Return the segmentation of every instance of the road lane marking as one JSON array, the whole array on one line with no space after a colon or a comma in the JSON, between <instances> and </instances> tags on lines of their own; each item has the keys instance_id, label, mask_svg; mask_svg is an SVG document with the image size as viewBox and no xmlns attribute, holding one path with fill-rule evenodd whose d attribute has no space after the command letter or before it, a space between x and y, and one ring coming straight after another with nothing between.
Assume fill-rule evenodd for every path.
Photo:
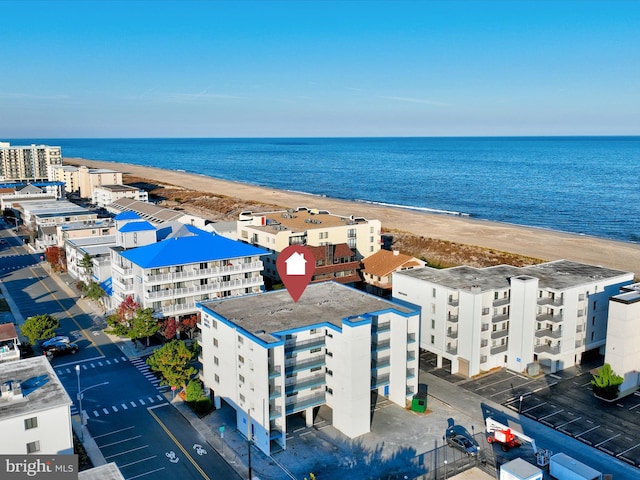
<instances>
[{"instance_id":1,"label":"road lane marking","mask_svg":"<svg viewBox=\"0 0 640 480\"><path fill-rule=\"evenodd\" d=\"M156 399L157 398L161 401L165 400L163 399L165 398L160 395L156 395Z\"/></svg>"},{"instance_id":2,"label":"road lane marking","mask_svg":"<svg viewBox=\"0 0 640 480\"><path fill-rule=\"evenodd\" d=\"M151 415L158 423L165 432L174 442L179 449L184 453L187 458L193 465L202 476L204 479L211 480L202 469L195 461L188 452L169 430L155 413L152 408L147 410ZM131 478L128 479L131 480Z\"/></svg>"}]
</instances>

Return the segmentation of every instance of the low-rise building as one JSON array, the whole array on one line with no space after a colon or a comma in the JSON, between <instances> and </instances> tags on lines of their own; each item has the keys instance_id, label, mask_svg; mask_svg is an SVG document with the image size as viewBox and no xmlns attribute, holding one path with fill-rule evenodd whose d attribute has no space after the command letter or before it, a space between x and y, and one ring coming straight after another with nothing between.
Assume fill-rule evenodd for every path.
<instances>
[{"instance_id":1,"label":"low-rise building","mask_svg":"<svg viewBox=\"0 0 640 480\"><path fill-rule=\"evenodd\" d=\"M72 402L49 362L43 355L35 357L11 362L0 363L0 432L0 451L4 454L73 454L73 445L71 421L71 408Z\"/></svg>"},{"instance_id":2,"label":"low-rise building","mask_svg":"<svg viewBox=\"0 0 640 480\"><path fill-rule=\"evenodd\" d=\"M148 202L148 192L139 188L127 185L102 185L93 189L92 196L92 203L99 207L104 208L108 205L122 198L127 198L143 202Z\"/></svg>"},{"instance_id":3,"label":"low-rise building","mask_svg":"<svg viewBox=\"0 0 640 480\"><path fill-rule=\"evenodd\" d=\"M360 269L360 263L356 258L355 253L350 249L346 243L335 245L329 245L314 247L307 247L311 252L315 260L315 267L311 282L314 283L331 280L340 283L352 285L361 281L359 273Z\"/></svg>"},{"instance_id":4,"label":"low-rise building","mask_svg":"<svg viewBox=\"0 0 640 480\"><path fill-rule=\"evenodd\" d=\"M257 295L200 303L200 312L202 379L219 407L223 400L235 409L238 430L245 434L249 422L255 445L268 455L274 449L286 448L287 416L303 412L308 425L313 424L313 409L324 404L332 409L333 426L352 439L370 431L370 404L372 391L383 395L404 408L417 391L419 362L418 348L419 314L417 308L401 306L335 282L323 282L309 285L296 303L285 289Z\"/></svg>"},{"instance_id":5,"label":"low-rise building","mask_svg":"<svg viewBox=\"0 0 640 480\"><path fill-rule=\"evenodd\" d=\"M54 165L51 170L52 172L52 176L51 180L64 182L65 186L65 192L73 194L79 194L79 167L68 165Z\"/></svg>"},{"instance_id":6,"label":"low-rise building","mask_svg":"<svg viewBox=\"0 0 640 480\"><path fill-rule=\"evenodd\" d=\"M3 362L18 360L20 359L20 341L14 325L11 323L0 324L0 363Z\"/></svg>"},{"instance_id":7,"label":"low-rise building","mask_svg":"<svg viewBox=\"0 0 640 480\"><path fill-rule=\"evenodd\" d=\"M78 169L78 188L80 197L90 199L92 198L93 190L103 185L118 185L123 183L122 178L122 173L116 170L97 168L99 169L93 169L86 166L80 166Z\"/></svg>"},{"instance_id":8,"label":"low-rise building","mask_svg":"<svg viewBox=\"0 0 640 480\"><path fill-rule=\"evenodd\" d=\"M105 209L114 215L118 215L127 212L135 213L142 219L147 220L154 224L160 224L175 221L188 225L203 229L211 222L203 218L183 212L158 206L153 204L128 198L121 198L107 205Z\"/></svg>"},{"instance_id":9,"label":"low-rise building","mask_svg":"<svg viewBox=\"0 0 640 480\"><path fill-rule=\"evenodd\" d=\"M441 367L444 359L451 362L451 372L469 376L498 367L504 367L520 373L535 362L555 372L580 363L584 354L604 354L608 315L609 297L618 293L621 287L633 283L633 273L621 271L564 260L560 260L526 267L502 266L479 268L465 266L443 269L427 267L393 273L393 298L421 306L421 348L436 354Z\"/></svg>"},{"instance_id":10,"label":"low-rise building","mask_svg":"<svg viewBox=\"0 0 640 480\"><path fill-rule=\"evenodd\" d=\"M360 217L335 215L325 210L310 209L305 207L294 209L262 213L244 212L240 214L237 228L239 240L270 250L271 254L266 257L264 275L274 282L280 281L276 266L277 257L280 252L290 245L303 245L311 247L323 247L327 245L338 245L344 243L355 253L357 262L381 249L381 222Z\"/></svg>"},{"instance_id":11,"label":"low-rise building","mask_svg":"<svg viewBox=\"0 0 640 480\"><path fill-rule=\"evenodd\" d=\"M376 295L386 298L391 297L392 293L392 276L394 272L397 272L426 266L426 262L408 255L402 254L397 250L391 251L382 249L363 260L362 276L367 291Z\"/></svg>"}]
</instances>

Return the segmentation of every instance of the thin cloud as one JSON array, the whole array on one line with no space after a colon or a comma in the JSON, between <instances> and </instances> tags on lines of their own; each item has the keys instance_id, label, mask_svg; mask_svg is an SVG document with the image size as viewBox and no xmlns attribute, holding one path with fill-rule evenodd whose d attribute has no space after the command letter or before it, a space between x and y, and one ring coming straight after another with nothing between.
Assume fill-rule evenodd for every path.
<instances>
[{"instance_id":1,"label":"thin cloud","mask_svg":"<svg viewBox=\"0 0 640 480\"><path fill-rule=\"evenodd\" d=\"M430 100L416 98L410 97L386 96L382 96L381 98L392 100L400 101L404 102L421 104L437 106L451 106L450 104L442 102Z\"/></svg>"}]
</instances>

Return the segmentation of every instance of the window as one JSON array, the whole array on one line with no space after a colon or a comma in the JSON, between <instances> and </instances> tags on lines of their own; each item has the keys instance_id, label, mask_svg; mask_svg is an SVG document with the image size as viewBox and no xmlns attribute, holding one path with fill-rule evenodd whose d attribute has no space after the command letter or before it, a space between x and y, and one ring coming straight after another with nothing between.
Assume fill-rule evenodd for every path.
<instances>
[{"instance_id":1,"label":"window","mask_svg":"<svg viewBox=\"0 0 640 480\"><path fill-rule=\"evenodd\" d=\"M238 356L238 361L243 364L245 360L243 356L241 355Z\"/></svg>"},{"instance_id":2,"label":"window","mask_svg":"<svg viewBox=\"0 0 640 480\"><path fill-rule=\"evenodd\" d=\"M318 347L319 348L314 348L310 350L310 353L316 353L321 352L322 348Z\"/></svg>"},{"instance_id":3,"label":"window","mask_svg":"<svg viewBox=\"0 0 640 480\"><path fill-rule=\"evenodd\" d=\"M436 306L435 304L431 304L431 313L435 314L436 312Z\"/></svg>"},{"instance_id":4,"label":"window","mask_svg":"<svg viewBox=\"0 0 640 480\"><path fill-rule=\"evenodd\" d=\"M218 340L219 339L215 338L213 340L213 345L216 347L218 347Z\"/></svg>"},{"instance_id":5,"label":"window","mask_svg":"<svg viewBox=\"0 0 640 480\"><path fill-rule=\"evenodd\" d=\"M593 310L596 310L597 308L597 303L595 300L593 303Z\"/></svg>"},{"instance_id":6,"label":"window","mask_svg":"<svg viewBox=\"0 0 640 480\"><path fill-rule=\"evenodd\" d=\"M214 355L214 365L219 365L219 361L218 357L215 357Z\"/></svg>"},{"instance_id":7,"label":"window","mask_svg":"<svg viewBox=\"0 0 640 480\"><path fill-rule=\"evenodd\" d=\"M436 336L432 335L430 337L430 343L433 345L435 342L435 337Z\"/></svg>"},{"instance_id":8,"label":"window","mask_svg":"<svg viewBox=\"0 0 640 480\"><path fill-rule=\"evenodd\" d=\"M245 379L243 375L239 375L239 381L242 383L246 382L245 381Z\"/></svg>"},{"instance_id":9,"label":"window","mask_svg":"<svg viewBox=\"0 0 640 480\"><path fill-rule=\"evenodd\" d=\"M432 288L432 297L435 298L436 296L436 288Z\"/></svg>"},{"instance_id":10,"label":"window","mask_svg":"<svg viewBox=\"0 0 640 480\"><path fill-rule=\"evenodd\" d=\"M322 367L314 367L309 370L312 372L318 371L322 369Z\"/></svg>"},{"instance_id":11,"label":"window","mask_svg":"<svg viewBox=\"0 0 640 480\"><path fill-rule=\"evenodd\" d=\"M431 319L431 329L435 329L435 319Z\"/></svg>"},{"instance_id":12,"label":"window","mask_svg":"<svg viewBox=\"0 0 640 480\"><path fill-rule=\"evenodd\" d=\"M37 417L33 417L24 420L25 430L26 430L39 427L38 426L38 424Z\"/></svg>"},{"instance_id":13,"label":"window","mask_svg":"<svg viewBox=\"0 0 640 480\"><path fill-rule=\"evenodd\" d=\"M245 398L243 394L241 394L240 393L239 398L241 402L245 402Z\"/></svg>"},{"instance_id":14,"label":"window","mask_svg":"<svg viewBox=\"0 0 640 480\"><path fill-rule=\"evenodd\" d=\"M40 451L40 445L39 441L35 441L26 444L27 452L28 454L35 453Z\"/></svg>"},{"instance_id":15,"label":"window","mask_svg":"<svg viewBox=\"0 0 640 480\"><path fill-rule=\"evenodd\" d=\"M218 375L216 374L214 374L214 381L217 383L219 383L219 379L220 380Z\"/></svg>"},{"instance_id":16,"label":"window","mask_svg":"<svg viewBox=\"0 0 640 480\"><path fill-rule=\"evenodd\" d=\"M238 338L238 343L243 344L243 337L239 335L238 334L237 340Z\"/></svg>"}]
</instances>

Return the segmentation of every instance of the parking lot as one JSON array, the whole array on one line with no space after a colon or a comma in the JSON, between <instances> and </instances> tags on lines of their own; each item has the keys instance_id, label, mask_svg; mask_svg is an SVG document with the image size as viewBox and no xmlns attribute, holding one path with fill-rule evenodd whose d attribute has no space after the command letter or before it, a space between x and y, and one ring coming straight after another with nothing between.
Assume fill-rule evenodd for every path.
<instances>
[{"instance_id":1,"label":"parking lot","mask_svg":"<svg viewBox=\"0 0 640 480\"><path fill-rule=\"evenodd\" d=\"M613 403L606 402L593 396L590 384L592 376L591 371L597 364L573 367L554 374L548 374L533 378L505 370L499 370L475 379L469 379L448 373L446 368L436 369L433 354L423 353L421 357L423 367L432 373L476 394L500 404L615 457L632 465L640 468L640 391Z\"/></svg>"}]
</instances>

